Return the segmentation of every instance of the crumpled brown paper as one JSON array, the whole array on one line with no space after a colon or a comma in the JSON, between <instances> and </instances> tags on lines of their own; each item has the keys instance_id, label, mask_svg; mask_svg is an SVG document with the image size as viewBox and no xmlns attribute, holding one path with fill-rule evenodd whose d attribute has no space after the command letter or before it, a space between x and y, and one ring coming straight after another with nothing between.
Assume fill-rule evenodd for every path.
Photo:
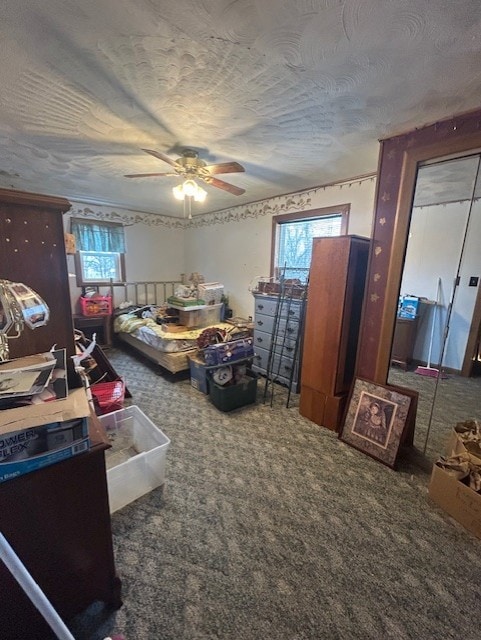
<instances>
[{"instance_id":1,"label":"crumpled brown paper","mask_svg":"<svg viewBox=\"0 0 481 640\"><path fill-rule=\"evenodd\" d=\"M463 441L476 441L481 443L481 424L475 419L470 419L463 422L458 422L455 427L456 432Z\"/></svg>"},{"instance_id":2,"label":"crumpled brown paper","mask_svg":"<svg viewBox=\"0 0 481 640\"><path fill-rule=\"evenodd\" d=\"M466 484L472 489L477 492L481 492L481 465L474 463L468 452L464 452L457 455L445 458L441 456L436 463L440 467L444 469L448 473L457 479L464 482Z\"/></svg>"},{"instance_id":3,"label":"crumpled brown paper","mask_svg":"<svg viewBox=\"0 0 481 640\"><path fill-rule=\"evenodd\" d=\"M454 429L462 443L469 452L481 458L481 424L475 419L470 419L463 422L458 422Z\"/></svg>"}]
</instances>

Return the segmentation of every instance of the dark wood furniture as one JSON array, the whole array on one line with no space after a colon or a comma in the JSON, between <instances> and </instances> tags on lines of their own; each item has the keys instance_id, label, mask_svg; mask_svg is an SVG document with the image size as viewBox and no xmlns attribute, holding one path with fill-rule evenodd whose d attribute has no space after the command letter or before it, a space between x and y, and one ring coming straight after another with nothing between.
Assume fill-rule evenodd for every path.
<instances>
[{"instance_id":1,"label":"dark wood furniture","mask_svg":"<svg viewBox=\"0 0 481 640\"><path fill-rule=\"evenodd\" d=\"M400 366L406 371L412 360L413 353L417 329L418 317L412 319L406 318L397 318L395 326L391 358L392 363Z\"/></svg>"},{"instance_id":2,"label":"dark wood furniture","mask_svg":"<svg viewBox=\"0 0 481 640\"><path fill-rule=\"evenodd\" d=\"M27 284L40 294L50 308L50 318L47 324L34 330L25 328L20 338L9 341L11 358L50 350L53 345L66 349L69 385L74 386L79 384L71 360L74 350L73 326L70 302L70 294L63 228L62 214L70 209L70 203L65 199L5 189L0 189L0 277L10 280Z\"/></svg>"},{"instance_id":3,"label":"dark wood furniture","mask_svg":"<svg viewBox=\"0 0 481 640\"><path fill-rule=\"evenodd\" d=\"M369 248L369 240L358 236L314 238L308 289L301 377L300 414L318 424L337 431L340 427L345 405L353 378Z\"/></svg>"},{"instance_id":4,"label":"dark wood furniture","mask_svg":"<svg viewBox=\"0 0 481 640\"><path fill-rule=\"evenodd\" d=\"M97 334L96 342L103 347L110 347L112 343L112 331L111 327L112 323L112 318L110 315L96 316L85 316L78 314L73 315L74 328L82 332L87 338L92 339L93 333Z\"/></svg>"},{"instance_id":5,"label":"dark wood furniture","mask_svg":"<svg viewBox=\"0 0 481 640\"><path fill-rule=\"evenodd\" d=\"M116 576L113 551L104 454L107 444L97 443L89 452L0 484L0 527L7 540L64 621L68 620L85 609L95 601L102 601L114 608L121 606L120 581ZM48 626L4 565L0 561L0 610L2 617L2 629L0 634L3 640L44 640L51 637Z\"/></svg>"},{"instance_id":6,"label":"dark wood furniture","mask_svg":"<svg viewBox=\"0 0 481 640\"><path fill-rule=\"evenodd\" d=\"M66 619L80 612L97 599L115 607L120 606L120 583L115 574L104 452L108 445L96 437L94 446L89 452L0 484L0 529L27 568L62 617ZM16 282L23 282L39 293L49 306L50 316L48 324L35 330L25 329L19 338L10 341L10 358L51 350L52 345L66 349L69 389L81 386L70 356L75 354L74 335L62 216L71 206L65 199L4 189L0 189L0 277ZM0 561L0 637L4 640L16 639L43 640L52 636L46 624L4 565Z\"/></svg>"}]
</instances>

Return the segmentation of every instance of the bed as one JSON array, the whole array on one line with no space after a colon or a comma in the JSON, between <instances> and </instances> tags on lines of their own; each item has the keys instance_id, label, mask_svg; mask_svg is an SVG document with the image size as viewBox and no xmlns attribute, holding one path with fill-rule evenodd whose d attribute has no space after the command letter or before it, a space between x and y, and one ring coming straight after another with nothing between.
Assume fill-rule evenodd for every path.
<instances>
[{"instance_id":1,"label":"bed","mask_svg":"<svg viewBox=\"0 0 481 640\"><path fill-rule=\"evenodd\" d=\"M164 368L173 374L190 369L189 356L194 354L197 350L197 338L205 328L182 328L177 326L157 324L155 317L155 309L165 304L168 297L172 294L177 283L153 282L146 283L124 283L120 285L123 289L120 297L124 299L119 301L119 294L116 299L114 290L111 294L115 304L114 321L114 330L116 338L156 364ZM232 331L233 327L226 323L217 323L212 326Z\"/></svg>"}]
</instances>

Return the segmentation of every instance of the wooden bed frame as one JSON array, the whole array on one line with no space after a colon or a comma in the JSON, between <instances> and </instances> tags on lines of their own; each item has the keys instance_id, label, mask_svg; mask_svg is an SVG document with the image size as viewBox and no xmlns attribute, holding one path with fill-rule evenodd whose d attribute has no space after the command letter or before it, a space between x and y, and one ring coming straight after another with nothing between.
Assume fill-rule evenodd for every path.
<instances>
[{"instance_id":1,"label":"wooden bed frame","mask_svg":"<svg viewBox=\"0 0 481 640\"><path fill-rule=\"evenodd\" d=\"M173 352L169 353L160 351L145 343L139 340L130 334L123 332L118 332L115 335L119 340L127 344L138 352L156 364L163 367L173 374L190 369L188 356L193 354L197 351L195 348L183 351Z\"/></svg>"}]
</instances>

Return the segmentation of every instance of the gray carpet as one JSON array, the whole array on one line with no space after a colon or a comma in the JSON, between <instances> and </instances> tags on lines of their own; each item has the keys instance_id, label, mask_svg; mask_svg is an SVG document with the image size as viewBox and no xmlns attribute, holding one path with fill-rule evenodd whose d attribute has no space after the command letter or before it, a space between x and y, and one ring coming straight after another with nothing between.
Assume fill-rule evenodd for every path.
<instances>
[{"instance_id":1,"label":"gray carpet","mask_svg":"<svg viewBox=\"0 0 481 640\"><path fill-rule=\"evenodd\" d=\"M301 417L295 405L286 409L282 390L275 393L273 407L259 403L226 414L217 410L204 395L192 388L187 379L174 382L134 356L113 350L108 353L118 372L124 375L134 401L172 440L167 459L165 491L155 490L112 516L117 568L123 584L124 606L113 614L96 605L75 620L71 627L77 640L98 640L114 633L123 633L127 640L258 640L453 639L474 640L479 638L481 543L428 500L427 492L428 473L420 455L404 458L396 472L340 442L334 434Z\"/></svg>"},{"instance_id":2,"label":"gray carpet","mask_svg":"<svg viewBox=\"0 0 481 640\"><path fill-rule=\"evenodd\" d=\"M468 378L450 374L445 377L436 378L415 374L415 370L405 371L393 366L389 373L389 383L410 388L419 392L419 401L416 422L414 444L419 451L424 452L429 460L434 460L444 452L452 426L458 422L470 419L476 419L481 422L481 377Z\"/></svg>"}]
</instances>

